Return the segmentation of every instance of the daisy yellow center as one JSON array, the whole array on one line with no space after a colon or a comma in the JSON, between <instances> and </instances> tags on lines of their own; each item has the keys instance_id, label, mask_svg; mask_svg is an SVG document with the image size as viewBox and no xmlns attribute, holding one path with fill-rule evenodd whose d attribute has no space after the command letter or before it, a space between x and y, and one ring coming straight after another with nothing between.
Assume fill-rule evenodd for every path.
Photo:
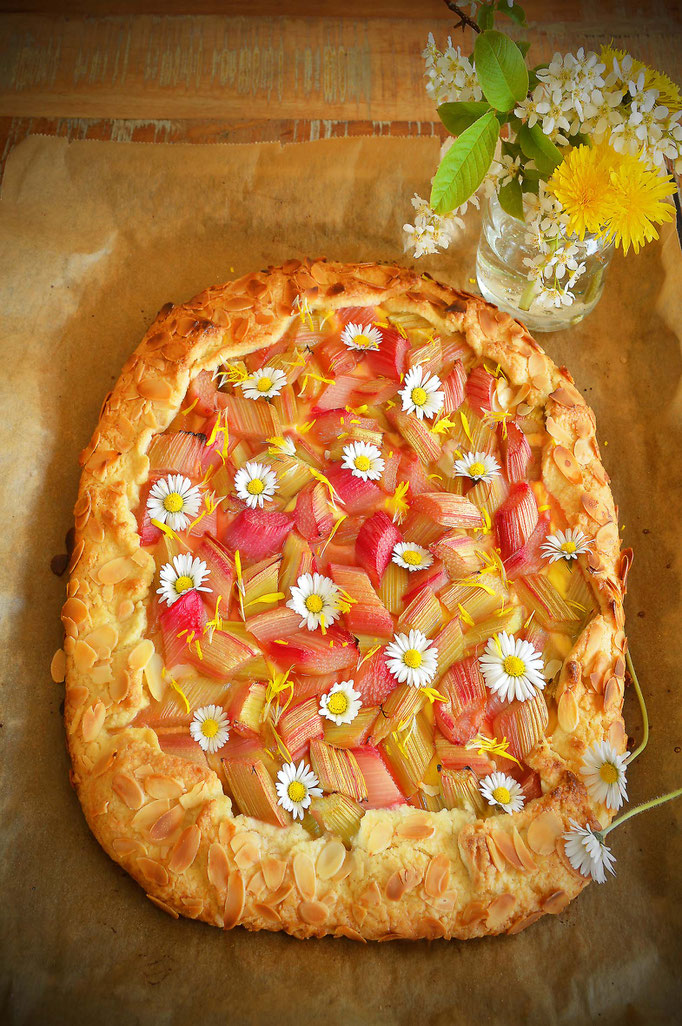
<instances>
[{"instance_id":1,"label":"daisy yellow center","mask_svg":"<svg viewBox=\"0 0 682 1026\"><path fill-rule=\"evenodd\" d=\"M607 784L615 784L618 780L618 770L614 764L606 762L600 767L599 774L602 781Z\"/></svg>"},{"instance_id":2,"label":"daisy yellow center","mask_svg":"<svg viewBox=\"0 0 682 1026\"><path fill-rule=\"evenodd\" d=\"M571 554L575 553L577 547L574 541L569 540L561 543L561 549L564 553Z\"/></svg>"},{"instance_id":3,"label":"daisy yellow center","mask_svg":"<svg viewBox=\"0 0 682 1026\"><path fill-rule=\"evenodd\" d=\"M258 391L262 393L269 391L273 384L272 379L267 376L263 376L258 379L257 386Z\"/></svg>"},{"instance_id":4,"label":"daisy yellow center","mask_svg":"<svg viewBox=\"0 0 682 1026\"><path fill-rule=\"evenodd\" d=\"M507 675L513 677L521 677L525 672L525 662L517 656L513 655L509 655L504 659L503 668Z\"/></svg>"},{"instance_id":5,"label":"daisy yellow center","mask_svg":"<svg viewBox=\"0 0 682 1026\"><path fill-rule=\"evenodd\" d=\"M363 333L359 333L353 337L353 343L360 348L364 348L372 345L373 341L370 337Z\"/></svg>"},{"instance_id":6,"label":"daisy yellow center","mask_svg":"<svg viewBox=\"0 0 682 1026\"><path fill-rule=\"evenodd\" d=\"M403 660L405 665L411 669L415 669L420 667L422 663L422 655L417 649L408 649L404 654Z\"/></svg>"},{"instance_id":7,"label":"daisy yellow center","mask_svg":"<svg viewBox=\"0 0 682 1026\"><path fill-rule=\"evenodd\" d=\"M181 575L176 580L174 586L176 593L181 594L194 587L194 580L188 575Z\"/></svg>"},{"instance_id":8,"label":"daisy yellow center","mask_svg":"<svg viewBox=\"0 0 682 1026\"><path fill-rule=\"evenodd\" d=\"M347 695L342 692L336 692L328 699L327 708L332 715L339 716L345 714L348 709L349 703Z\"/></svg>"},{"instance_id":9,"label":"daisy yellow center","mask_svg":"<svg viewBox=\"0 0 682 1026\"><path fill-rule=\"evenodd\" d=\"M176 513L182 510L184 503L182 496L177 492L171 492L163 499L163 505L165 510L170 513Z\"/></svg>"},{"instance_id":10,"label":"daisy yellow center","mask_svg":"<svg viewBox=\"0 0 682 1026\"><path fill-rule=\"evenodd\" d=\"M321 612L324 604L322 598L316 594L312 594L305 599L305 606L309 612L316 614Z\"/></svg>"},{"instance_id":11,"label":"daisy yellow center","mask_svg":"<svg viewBox=\"0 0 682 1026\"><path fill-rule=\"evenodd\" d=\"M300 803L306 798L307 790L304 784L297 780L292 780L287 787L287 793L290 800L294 803Z\"/></svg>"},{"instance_id":12,"label":"daisy yellow center","mask_svg":"<svg viewBox=\"0 0 682 1026\"><path fill-rule=\"evenodd\" d=\"M201 723L201 732L206 738L211 739L215 737L219 730L219 723L215 718L209 717Z\"/></svg>"},{"instance_id":13,"label":"daisy yellow center","mask_svg":"<svg viewBox=\"0 0 682 1026\"><path fill-rule=\"evenodd\" d=\"M255 478L249 482L247 486L247 490L250 494L255 495L261 494L264 489L264 485L262 480L258 478Z\"/></svg>"},{"instance_id":14,"label":"daisy yellow center","mask_svg":"<svg viewBox=\"0 0 682 1026\"><path fill-rule=\"evenodd\" d=\"M471 464L469 468L470 476L475 477L479 477L485 475L485 466L483 462L478 461Z\"/></svg>"},{"instance_id":15,"label":"daisy yellow center","mask_svg":"<svg viewBox=\"0 0 682 1026\"><path fill-rule=\"evenodd\" d=\"M422 556L417 550L405 550L402 557L405 562L412 566L419 566L422 562Z\"/></svg>"},{"instance_id":16,"label":"daisy yellow center","mask_svg":"<svg viewBox=\"0 0 682 1026\"><path fill-rule=\"evenodd\" d=\"M497 786L492 792L492 797L500 804L509 804L511 797L510 792L508 788L503 786Z\"/></svg>"},{"instance_id":17,"label":"daisy yellow center","mask_svg":"<svg viewBox=\"0 0 682 1026\"><path fill-rule=\"evenodd\" d=\"M427 400L427 391L418 385L417 387L413 388L411 394L411 398L414 405L420 407L424 406Z\"/></svg>"},{"instance_id":18,"label":"daisy yellow center","mask_svg":"<svg viewBox=\"0 0 682 1026\"><path fill-rule=\"evenodd\" d=\"M362 472L365 472L369 470L371 466L371 462L369 458L365 455L360 455L355 458L354 464L356 469Z\"/></svg>"}]
</instances>

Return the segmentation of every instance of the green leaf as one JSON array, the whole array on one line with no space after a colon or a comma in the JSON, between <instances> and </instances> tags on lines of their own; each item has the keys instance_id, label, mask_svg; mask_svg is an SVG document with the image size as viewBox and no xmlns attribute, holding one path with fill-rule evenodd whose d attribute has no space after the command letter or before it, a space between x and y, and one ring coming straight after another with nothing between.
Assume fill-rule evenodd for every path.
<instances>
[{"instance_id":1,"label":"green leaf","mask_svg":"<svg viewBox=\"0 0 682 1026\"><path fill-rule=\"evenodd\" d=\"M522 221L524 220L523 207L523 197L521 185L517 177L498 190L498 198L503 210L511 216Z\"/></svg>"},{"instance_id":2,"label":"green leaf","mask_svg":"<svg viewBox=\"0 0 682 1026\"><path fill-rule=\"evenodd\" d=\"M492 7L483 6L479 11L477 17L477 22L482 31L493 29L494 21L494 11Z\"/></svg>"},{"instance_id":3,"label":"green leaf","mask_svg":"<svg viewBox=\"0 0 682 1026\"><path fill-rule=\"evenodd\" d=\"M550 175L563 159L561 152L558 148L543 132L541 126L537 124L530 128L525 123L518 132L517 140L526 156L534 161L537 168L544 174Z\"/></svg>"},{"instance_id":4,"label":"green leaf","mask_svg":"<svg viewBox=\"0 0 682 1026\"><path fill-rule=\"evenodd\" d=\"M514 3L511 8L505 0L498 0L497 6L497 10L501 13L508 15L514 22L524 27L526 26L526 16L522 7L518 4Z\"/></svg>"},{"instance_id":5,"label":"green leaf","mask_svg":"<svg viewBox=\"0 0 682 1026\"><path fill-rule=\"evenodd\" d=\"M526 40L521 41L517 41L516 44L521 53L524 60L530 48L530 42Z\"/></svg>"},{"instance_id":6,"label":"green leaf","mask_svg":"<svg viewBox=\"0 0 682 1026\"><path fill-rule=\"evenodd\" d=\"M474 48L475 67L479 83L486 98L493 107L500 111L509 111L526 96L528 89L528 71L519 49L511 38L494 30L481 32L477 37Z\"/></svg>"},{"instance_id":7,"label":"green leaf","mask_svg":"<svg viewBox=\"0 0 682 1026\"><path fill-rule=\"evenodd\" d=\"M446 129L454 136L458 136L490 109L490 105L486 101L450 102L442 104L437 108L437 112Z\"/></svg>"},{"instance_id":8,"label":"green leaf","mask_svg":"<svg viewBox=\"0 0 682 1026\"><path fill-rule=\"evenodd\" d=\"M430 204L438 214L445 214L458 207L474 193L483 180L491 164L499 134L499 125L493 111L488 111L472 125L464 131L446 153L436 173L431 190Z\"/></svg>"}]
</instances>

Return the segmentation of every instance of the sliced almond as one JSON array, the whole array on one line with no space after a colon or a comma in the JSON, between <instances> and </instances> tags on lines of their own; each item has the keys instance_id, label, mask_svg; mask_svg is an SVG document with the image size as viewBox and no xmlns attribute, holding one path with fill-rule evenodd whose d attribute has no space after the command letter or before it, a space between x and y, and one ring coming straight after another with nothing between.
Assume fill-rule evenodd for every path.
<instances>
[{"instance_id":1,"label":"sliced almond","mask_svg":"<svg viewBox=\"0 0 682 1026\"><path fill-rule=\"evenodd\" d=\"M179 874L184 873L194 863L201 841L201 832L196 824L192 824L183 831L172 849L168 867L172 873Z\"/></svg>"},{"instance_id":2,"label":"sliced almond","mask_svg":"<svg viewBox=\"0 0 682 1026\"><path fill-rule=\"evenodd\" d=\"M51 676L55 683L61 683L65 680L66 672L66 654L62 648L59 648L52 657L50 668Z\"/></svg>"},{"instance_id":3,"label":"sliced almond","mask_svg":"<svg viewBox=\"0 0 682 1026\"><path fill-rule=\"evenodd\" d=\"M240 870L247 870L259 861L260 853L259 844L252 841L241 846L234 856L235 863Z\"/></svg>"},{"instance_id":4,"label":"sliced almond","mask_svg":"<svg viewBox=\"0 0 682 1026\"><path fill-rule=\"evenodd\" d=\"M267 887L272 891L276 891L282 884L286 870L286 863L272 856L266 855L261 863L261 868Z\"/></svg>"},{"instance_id":5,"label":"sliced almond","mask_svg":"<svg viewBox=\"0 0 682 1026\"><path fill-rule=\"evenodd\" d=\"M508 935L514 935L521 932L541 918L543 914L541 911L536 911L518 920L506 931Z\"/></svg>"},{"instance_id":6,"label":"sliced almond","mask_svg":"<svg viewBox=\"0 0 682 1026\"><path fill-rule=\"evenodd\" d=\"M142 807L136 812L131 821L131 826L135 829L143 833L148 832L159 817L170 809L170 802L167 800L153 800ZM141 786L136 781L138 787Z\"/></svg>"},{"instance_id":7,"label":"sliced almond","mask_svg":"<svg viewBox=\"0 0 682 1026\"><path fill-rule=\"evenodd\" d=\"M493 900L488 909L487 920L488 929L495 930L500 928L510 915L516 903L516 899L514 895L510 893L503 893Z\"/></svg>"},{"instance_id":8,"label":"sliced almond","mask_svg":"<svg viewBox=\"0 0 682 1026\"><path fill-rule=\"evenodd\" d=\"M431 897L439 897L446 891L449 885L450 875L450 860L443 854L435 855L430 861L424 879L424 889L427 895Z\"/></svg>"},{"instance_id":9,"label":"sliced almond","mask_svg":"<svg viewBox=\"0 0 682 1026\"><path fill-rule=\"evenodd\" d=\"M81 599L73 597L67 599L62 608L61 614L62 618L67 617L73 621L77 625L83 623L87 618L87 607Z\"/></svg>"},{"instance_id":10,"label":"sliced almond","mask_svg":"<svg viewBox=\"0 0 682 1026\"><path fill-rule=\"evenodd\" d=\"M152 401L167 402L171 398L173 391L171 384L165 379L159 376L148 376L137 383L137 391L141 397Z\"/></svg>"},{"instance_id":11,"label":"sliced almond","mask_svg":"<svg viewBox=\"0 0 682 1026\"><path fill-rule=\"evenodd\" d=\"M420 876L417 870L409 868L405 868L394 872L386 883L385 889L386 897L390 900L396 901L401 899L403 895L413 889L420 882Z\"/></svg>"},{"instance_id":12,"label":"sliced almond","mask_svg":"<svg viewBox=\"0 0 682 1026\"><path fill-rule=\"evenodd\" d=\"M339 841L335 840L331 840L322 848L318 856L316 863L317 876L323 880L333 878L343 865L346 855L346 850L343 844Z\"/></svg>"},{"instance_id":13,"label":"sliced almond","mask_svg":"<svg viewBox=\"0 0 682 1026\"><path fill-rule=\"evenodd\" d=\"M230 874L227 886L227 892L224 910L224 929L231 929L238 923L243 911L245 900L245 892L244 879L242 873L237 870Z\"/></svg>"},{"instance_id":14,"label":"sliced almond","mask_svg":"<svg viewBox=\"0 0 682 1026\"><path fill-rule=\"evenodd\" d=\"M577 485L582 484L582 472L575 458L568 448L562 445L556 445L553 449L551 454L554 462L561 474L571 483Z\"/></svg>"},{"instance_id":15,"label":"sliced almond","mask_svg":"<svg viewBox=\"0 0 682 1026\"><path fill-rule=\"evenodd\" d=\"M426 821L419 817L410 817L399 825L396 832L399 837L414 840L423 840L432 837L435 832L435 828L433 824Z\"/></svg>"},{"instance_id":16,"label":"sliced almond","mask_svg":"<svg viewBox=\"0 0 682 1026\"><path fill-rule=\"evenodd\" d=\"M491 833L493 841L506 861L514 868L523 871L524 867L516 851L512 837L504 831L498 830Z\"/></svg>"},{"instance_id":17,"label":"sliced almond","mask_svg":"<svg viewBox=\"0 0 682 1026\"><path fill-rule=\"evenodd\" d=\"M268 904L256 902L253 907L255 912L270 925L277 927L281 924L281 918L278 912Z\"/></svg>"},{"instance_id":18,"label":"sliced almond","mask_svg":"<svg viewBox=\"0 0 682 1026\"><path fill-rule=\"evenodd\" d=\"M527 840L529 848L538 855L550 855L554 851L556 840L562 833L564 828L562 818L556 813L550 809L539 814L530 822L527 832Z\"/></svg>"},{"instance_id":19,"label":"sliced almond","mask_svg":"<svg viewBox=\"0 0 682 1026\"><path fill-rule=\"evenodd\" d=\"M577 702L572 691L566 690L561 696L558 702L557 710L558 722L562 730L567 733L571 733L576 729L579 719L579 710Z\"/></svg>"},{"instance_id":20,"label":"sliced almond","mask_svg":"<svg viewBox=\"0 0 682 1026\"><path fill-rule=\"evenodd\" d=\"M382 894L376 881L372 881L359 897L357 902L366 907L373 907L382 903Z\"/></svg>"},{"instance_id":21,"label":"sliced almond","mask_svg":"<svg viewBox=\"0 0 682 1026\"><path fill-rule=\"evenodd\" d=\"M159 862L147 857L141 856L136 859L136 865L143 878L148 882L160 886L166 886L169 881L169 875L165 867Z\"/></svg>"},{"instance_id":22,"label":"sliced almond","mask_svg":"<svg viewBox=\"0 0 682 1026\"><path fill-rule=\"evenodd\" d=\"M588 493L582 493L581 497L581 501L583 508L589 517L602 526L612 520L611 516L605 505Z\"/></svg>"},{"instance_id":23,"label":"sliced almond","mask_svg":"<svg viewBox=\"0 0 682 1026\"><path fill-rule=\"evenodd\" d=\"M299 852L294 857L292 865L294 878L297 887L303 899L314 899L316 888L316 874L315 867L311 859L306 855Z\"/></svg>"},{"instance_id":24,"label":"sliced almond","mask_svg":"<svg viewBox=\"0 0 682 1026\"><path fill-rule=\"evenodd\" d=\"M85 641L79 640L75 642L73 653L73 658L76 669L82 672L87 672L94 664L97 660L97 652L88 644Z\"/></svg>"},{"instance_id":25,"label":"sliced almond","mask_svg":"<svg viewBox=\"0 0 682 1026\"><path fill-rule=\"evenodd\" d=\"M137 567L128 556L120 556L108 561L99 567L97 574L99 582L104 585L115 585L123 581L137 571Z\"/></svg>"},{"instance_id":26,"label":"sliced almond","mask_svg":"<svg viewBox=\"0 0 682 1026\"><path fill-rule=\"evenodd\" d=\"M185 812L181 806L176 805L169 810L161 815L154 823L149 831L149 835L152 840L159 842L168 840L180 827L184 819Z\"/></svg>"},{"instance_id":27,"label":"sliced almond","mask_svg":"<svg viewBox=\"0 0 682 1026\"><path fill-rule=\"evenodd\" d=\"M298 912L301 919L305 922L311 925L320 925L327 920L329 913L328 907L322 901L302 901L298 907Z\"/></svg>"},{"instance_id":28,"label":"sliced almond","mask_svg":"<svg viewBox=\"0 0 682 1026\"><path fill-rule=\"evenodd\" d=\"M161 910L170 916L175 919L179 919L179 913L165 902L151 894L147 893L146 897Z\"/></svg>"},{"instance_id":29,"label":"sliced almond","mask_svg":"<svg viewBox=\"0 0 682 1026\"><path fill-rule=\"evenodd\" d=\"M159 799L175 799L180 797L183 793L185 787L179 782L170 776L152 773L145 776L144 783L144 787L146 791L152 798Z\"/></svg>"},{"instance_id":30,"label":"sliced almond","mask_svg":"<svg viewBox=\"0 0 682 1026\"><path fill-rule=\"evenodd\" d=\"M81 722L81 732L83 740L88 743L94 741L98 736L103 726L106 714L106 708L102 702L97 702L84 712Z\"/></svg>"},{"instance_id":31,"label":"sliced almond","mask_svg":"<svg viewBox=\"0 0 682 1026\"><path fill-rule=\"evenodd\" d=\"M143 845L138 840L128 837L120 837L112 839L112 848L119 856L127 856L141 853L145 850Z\"/></svg>"},{"instance_id":32,"label":"sliced almond","mask_svg":"<svg viewBox=\"0 0 682 1026\"><path fill-rule=\"evenodd\" d=\"M557 914L564 910L569 903L570 899L569 895L563 890L559 889L551 894L542 901L542 911L549 914Z\"/></svg>"},{"instance_id":33,"label":"sliced almond","mask_svg":"<svg viewBox=\"0 0 682 1026\"><path fill-rule=\"evenodd\" d=\"M533 858L526 844L515 827L512 836L515 849L518 856L525 870L532 871L538 869L537 864Z\"/></svg>"},{"instance_id":34,"label":"sliced almond","mask_svg":"<svg viewBox=\"0 0 682 1026\"><path fill-rule=\"evenodd\" d=\"M99 659L105 659L109 658L118 641L118 632L113 625L107 624L102 624L87 634L83 640L86 642L97 652Z\"/></svg>"},{"instance_id":35,"label":"sliced almond","mask_svg":"<svg viewBox=\"0 0 682 1026\"><path fill-rule=\"evenodd\" d=\"M219 891L226 891L230 874L230 868L227 854L222 845L215 842L210 845L208 852L207 867L207 871L209 882Z\"/></svg>"},{"instance_id":36,"label":"sliced almond","mask_svg":"<svg viewBox=\"0 0 682 1026\"><path fill-rule=\"evenodd\" d=\"M144 639L137 644L128 655L128 664L131 670L138 671L145 668L154 654L154 645L152 641L148 639Z\"/></svg>"},{"instance_id":37,"label":"sliced almond","mask_svg":"<svg viewBox=\"0 0 682 1026\"><path fill-rule=\"evenodd\" d=\"M369 855L374 855L388 848L391 843L393 835L393 828L391 823L387 821L380 821L371 828L367 838L366 849Z\"/></svg>"}]
</instances>

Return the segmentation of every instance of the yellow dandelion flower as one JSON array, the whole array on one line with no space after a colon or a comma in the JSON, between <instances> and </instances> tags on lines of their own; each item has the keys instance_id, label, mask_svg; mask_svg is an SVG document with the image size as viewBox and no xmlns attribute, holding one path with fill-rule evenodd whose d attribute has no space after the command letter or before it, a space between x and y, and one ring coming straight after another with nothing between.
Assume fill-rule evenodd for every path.
<instances>
[{"instance_id":1,"label":"yellow dandelion flower","mask_svg":"<svg viewBox=\"0 0 682 1026\"><path fill-rule=\"evenodd\" d=\"M644 90L656 89L659 94L657 103L667 107L672 113L682 109L682 94L678 86L665 74L634 58L633 57L631 73L633 79L637 78L641 72L644 72ZM600 59L606 66L607 73L613 69L613 62L615 58L619 63L628 55L626 51L608 45L601 47Z\"/></svg>"},{"instance_id":2,"label":"yellow dandelion flower","mask_svg":"<svg viewBox=\"0 0 682 1026\"><path fill-rule=\"evenodd\" d=\"M661 175L635 156L629 156L614 170L610 172L611 185L605 220L605 235L627 253L631 244L636 254L643 244L659 237L655 225L674 220L674 207L665 200L676 191L676 187L670 177Z\"/></svg>"},{"instance_id":3,"label":"yellow dandelion flower","mask_svg":"<svg viewBox=\"0 0 682 1026\"><path fill-rule=\"evenodd\" d=\"M610 173L612 168L618 166L622 157L606 143L593 147L582 145L571 149L561 164L557 167L549 180L547 188L559 201L568 215L570 230L582 240L586 232L598 234L605 220L611 189Z\"/></svg>"}]
</instances>

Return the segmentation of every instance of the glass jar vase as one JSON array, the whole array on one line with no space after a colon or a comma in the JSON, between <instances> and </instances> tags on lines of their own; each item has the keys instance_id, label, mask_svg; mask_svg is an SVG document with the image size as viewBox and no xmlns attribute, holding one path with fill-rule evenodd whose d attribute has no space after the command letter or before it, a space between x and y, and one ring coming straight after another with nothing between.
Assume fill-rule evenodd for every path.
<instances>
[{"instance_id":1,"label":"glass jar vase","mask_svg":"<svg viewBox=\"0 0 682 1026\"><path fill-rule=\"evenodd\" d=\"M586 267L570 289L573 299L569 305L556 305L556 296L548 295L540 284L528 278L529 264L523 260L534 261L541 257L540 249L533 241L525 223L505 212L500 205L497 194L492 194L484 205L481 233L477 253L476 272L479 287L483 297L520 320L533 332L562 330L581 321L597 305L603 290L606 270L613 254L614 244L587 234L582 241L574 237L570 241L575 245L574 260ZM568 269L559 281L566 282L572 272Z\"/></svg>"}]
</instances>

